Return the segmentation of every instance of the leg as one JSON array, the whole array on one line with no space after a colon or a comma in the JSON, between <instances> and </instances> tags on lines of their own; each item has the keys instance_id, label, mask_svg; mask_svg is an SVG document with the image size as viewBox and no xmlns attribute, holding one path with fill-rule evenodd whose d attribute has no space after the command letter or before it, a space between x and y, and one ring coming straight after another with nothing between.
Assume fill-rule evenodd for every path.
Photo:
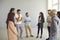
<instances>
[{"instance_id":1,"label":"leg","mask_svg":"<svg viewBox=\"0 0 60 40\"><path fill-rule=\"evenodd\" d=\"M31 29L28 25L28 29L31 36L32 34L31 33Z\"/></svg>"},{"instance_id":2,"label":"leg","mask_svg":"<svg viewBox=\"0 0 60 40\"><path fill-rule=\"evenodd\" d=\"M50 38L50 27L48 25L48 30L49 36Z\"/></svg>"},{"instance_id":3,"label":"leg","mask_svg":"<svg viewBox=\"0 0 60 40\"><path fill-rule=\"evenodd\" d=\"M41 24L41 34L40 38L42 38L43 30L43 24Z\"/></svg>"},{"instance_id":4,"label":"leg","mask_svg":"<svg viewBox=\"0 0 60 40\"><path fill-rule=\"evenodd\" d=\"M27 26L25 26L26 33L26 37L28 37L28 33Z\"/></svg>"},{"instance_id":5,"label":"leg","mask_svg":"<svg viewBox=\"0 0 60 40\"><path fill-rule=\"evenodd\" d=\"M50 26L48 26L48 31L49 37L45 40L49 40L50 34Z\"/></svg>"},{"instance_id":6,"label":"leg","mask_svg":"<svg viewBox=\"0 0 60 40\"><path fill-rule=\"evenodd\" d=\"M19 40L20 36L20 34L19 25L17 24L16 26L18 34L17 38L18 36L18 40Z\"/></svg>"},{"instance_id":7,"label":"leg","mask_svg":"<svg viewBox=\"0 0 60 40\"><path fill-rule=\"evenodd\" d=\"M22 38L22 33L23 31L21 26L19 27L20 29L20 38Z\"/></svg>"},{"instance_id":8,"label":"leg","mask_svg":"<svg viewBox=\"0 0 60 40\"><path fill-rule=\"evenodd\" d=\"M32 35L30 26L28 26L28 29L30 33L30 36L33 37L33 35Z\"/></svg>"},{"instance_id":9,"label":"leg","mask_svg":"<svg viewBox=\"0 0 60 40\"><path fill-rule=\"evenodd\" d=\"M37 37L35 38L38 38L40 29L40 24L38 24L38 28Z\"/></svg>"}]
</instances>

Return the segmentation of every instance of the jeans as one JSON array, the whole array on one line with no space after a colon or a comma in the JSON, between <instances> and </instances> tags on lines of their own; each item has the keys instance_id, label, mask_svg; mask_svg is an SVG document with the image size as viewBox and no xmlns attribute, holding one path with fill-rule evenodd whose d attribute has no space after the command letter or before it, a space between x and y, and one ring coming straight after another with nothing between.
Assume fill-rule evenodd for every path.
<instances>
[{"instance_id":1,"label":"jeans","mask_svg":"<svg viewBox=\"0 0 60 40\"><path fill-rule=\"evenodd\" d=\"M21 24L16 24L16 27L18 32L18 40L19 40L20 37L21 39L22 35L22 31L23 33L22 26Z\"/></svg>"},{"instance_id":2,"label":"jeans","mask_svg":"<svg viewBox=\"0 0 60 40\"><path fill-rule=\"evenodd\" d=\"M38 23L38 30L37 34L39 35L39 32L41 28L41 37L43 33L43 23Z\"/></svg>"},{"instance_id":3,"label":"jeans","mask_svg":"<svg viewBox=\"0 0 60 40\"><path fill-rule=\"evenodd\" d=\"M48 30L49 36L50 38L50 26L48 26Z\"/></svg>"}]
</instances>

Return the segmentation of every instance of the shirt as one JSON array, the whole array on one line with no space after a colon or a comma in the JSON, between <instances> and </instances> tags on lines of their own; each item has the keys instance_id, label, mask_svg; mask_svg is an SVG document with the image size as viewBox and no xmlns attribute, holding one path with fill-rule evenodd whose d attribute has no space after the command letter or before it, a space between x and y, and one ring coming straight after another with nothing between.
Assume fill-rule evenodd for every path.
<instances>
[{"instance_id":1,"label":"shirt","mask_svg":"<svg viewBox=\"0 0 60 40\"><path fill-rule=\"evenodd\" d=\"M41 23L41 17L38 18L38 23Z\"/></svg>"},{"instance_id":2,"label":"shirt","mask_svg":"<svg viewBox=\"0 0 60 40\"><path fill-rule=\"evenodd\" d=\"M22 19L21 21L17 21L16 17L17 19L19 17L18 14L15 14L14 19L15 24L21 24L22 23ZM22 16L20 13L20 18L21 20Z\"/></svg>"},{"instance_id":3,"label":"shirt","mask_svg":"<svg viewBox=\"0 0 60 40\"><path fill-rule=\"evenodd\" d=\"M31 19L30 17L25 17L24 23L26 24L24 25L30 25Z\"/></svg>"},{"instance_id":4,"label":"shirt","mask_svg":"<svg viewBox=\"0 0 60 40\"><path fill-rule=\"evenodd\" d=\"M48 27L52 26L51 25L51 17L49 15L47 18Z\"/></svg>"}]
</instances>

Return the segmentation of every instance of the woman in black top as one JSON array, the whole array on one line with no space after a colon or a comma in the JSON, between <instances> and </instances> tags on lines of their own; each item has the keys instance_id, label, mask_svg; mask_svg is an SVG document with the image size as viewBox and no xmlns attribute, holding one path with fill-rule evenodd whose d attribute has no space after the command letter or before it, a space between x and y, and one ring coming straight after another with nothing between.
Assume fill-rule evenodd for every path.
<instances>
[{"instance_id":1,"label":"woman in black top","mask_svg":"<svg viewBox=\"0 0 60 40\"><path fill-rule=\"evenodd\" d=\"M38 38L40 29L41 29L41 34L40 38L42 38L43 30L43 29L44 17L42 12L39 13L38 22L38 28L37 37L35 38Z\"/></svg>"}]
</instances>

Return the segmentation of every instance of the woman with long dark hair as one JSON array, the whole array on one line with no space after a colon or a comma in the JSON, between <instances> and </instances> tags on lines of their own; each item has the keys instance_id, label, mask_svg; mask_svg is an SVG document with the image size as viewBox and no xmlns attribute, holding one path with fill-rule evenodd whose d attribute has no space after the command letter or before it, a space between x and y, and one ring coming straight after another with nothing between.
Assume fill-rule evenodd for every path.
<instances>
[{"instance_id":1,"label":"woman with long dark hair","mask_svg":"<svg viewBox=\"0 0 60 40\"><path fill-rule=\"evenodd\" d=\"M7 26L8 38L8 40L17 40L17 32L16 28L14 24L14 19L15 11L14 13L15 8L11 8L9 13L8 14L6 22Z\"/></svg>"},{"instance_id":2,"label":"woman with long dark hair","mask_svg":"<svg viewBox=\"0 0 60 40\"><path fill-rule=\"evenodd\" d=\"M42 38L43 30L44 18L44 16L42 12L39 13L38 22L38 28L37 37L35 38L38 38L40 29L41 29L41 34L40 38Z\"/></svg>"}]
</instances>

